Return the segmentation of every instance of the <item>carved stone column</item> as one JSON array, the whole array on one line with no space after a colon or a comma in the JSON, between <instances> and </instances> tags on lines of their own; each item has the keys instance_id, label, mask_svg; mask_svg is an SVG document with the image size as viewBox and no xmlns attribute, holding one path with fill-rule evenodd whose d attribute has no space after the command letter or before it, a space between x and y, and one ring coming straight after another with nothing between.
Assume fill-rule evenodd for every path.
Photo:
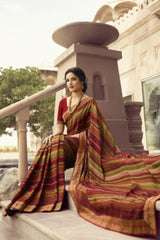
<instances>
[{"instance_id":1,"label":"carved stone column","mask_svg":"<svg viewBox=\"0 0 160 240\"><path fill-rule=\"evenodd\" d=\"M141 102L127 102L123 105L125 106L126 118L128 122L129 134L129 138L130 142L135 150L136 150L135 153L138 154L143 153L141 152L146 152L142 144L142 138L143 134L142 129L142 121L140 115L141 108L144 104Z\"/></svg>"},{"instance_id":2,"label":"carved stone column","mask_svg":"<svg viewBox=\"0 0 160 240\"><path fill-rule=\"evenodd\" d=\"M28 166L27 151L27 135L26 137L27 129L27 123L29 120L29 108L27 108L20 110L16 115L16 120L18 136L18 146L19 154L18 171L18 178L19 182L21 182L25 176L28 170Z\"/></svg>"}]
</instances>

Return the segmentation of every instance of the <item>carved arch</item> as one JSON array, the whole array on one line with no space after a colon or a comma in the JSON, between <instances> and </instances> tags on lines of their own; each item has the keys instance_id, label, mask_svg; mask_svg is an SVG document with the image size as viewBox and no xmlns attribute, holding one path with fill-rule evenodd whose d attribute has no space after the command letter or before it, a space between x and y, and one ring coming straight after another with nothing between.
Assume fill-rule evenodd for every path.
<instances>
[{"instance_id":1,"label":"carved arch","mask_svg":"<svg viewBox=\"0 0 160 240\"><path fill-rule=\"evenodd\" d=\"M97 73L94 73L93 76L92 89L93 87L93 97L97 100L103 100L105 99L105 95L104 82L101 74Z\"/></svg>"},{"instance_id":2,"label":"carved arch","mask_svg":"<svg viewBox=\"0 0 160 240\"><path fill-rule=\"evenodd\" d=\"M134 7L138 5L135 2L131 1L124 1L120 3L118 3L113 9L111 6L107 5L103 5L97 12L95 16L93 21L96 22L98 21L104 23L111 21L113 21L117 20Z\"/></svg>"}]
</instances>

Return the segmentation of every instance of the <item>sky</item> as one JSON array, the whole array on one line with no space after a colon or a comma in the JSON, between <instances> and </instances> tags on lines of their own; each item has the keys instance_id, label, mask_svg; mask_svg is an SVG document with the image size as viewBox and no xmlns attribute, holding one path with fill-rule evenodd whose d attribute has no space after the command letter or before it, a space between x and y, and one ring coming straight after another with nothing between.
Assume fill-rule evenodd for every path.
<instances>
[{"instance_id":1,"label":"sky","mask_svg":"<svg viewBox=\"0 0 160 240\"><path fill-rule=\"evenodd\" d=\"M0 0L0 67L5 68L11 67L18 68L29 66L39 67L54 66L54 61L65 49L52 40L52 36L53 32L64 25L72 22L85 21L92 21L96 13L101 6L107 4L107 0Z\"/></svg>"}]
</instances>

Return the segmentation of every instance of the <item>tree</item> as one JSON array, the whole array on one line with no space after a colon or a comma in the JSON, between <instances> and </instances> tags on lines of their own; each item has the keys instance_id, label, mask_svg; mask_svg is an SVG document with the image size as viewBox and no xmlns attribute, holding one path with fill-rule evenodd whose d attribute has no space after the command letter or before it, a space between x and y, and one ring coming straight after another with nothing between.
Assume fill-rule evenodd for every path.
<instances>
[{"instance_id":1,"label":"tree","mask_svg":"<svg viewBox=\"0 0 160 240\"><path fill-rule=\"evenodd\" d=\"M37 69L33 67L29 67L17 69L13 70L14 69L11 67L7 69L0 68L0 109L1 109L11 104L21 100L45 88L47 85L46 83L38 73ZM54 111L55 96L54 94L34 104L30 108L30 123L29 123L31 131L38 137L42 137L45 132L51 131L53 123ZM15 115L11 115L1 120L0 121L0 135L5 134L11 134L6 128L15 128Z\"/></svg>"}]
</instances>

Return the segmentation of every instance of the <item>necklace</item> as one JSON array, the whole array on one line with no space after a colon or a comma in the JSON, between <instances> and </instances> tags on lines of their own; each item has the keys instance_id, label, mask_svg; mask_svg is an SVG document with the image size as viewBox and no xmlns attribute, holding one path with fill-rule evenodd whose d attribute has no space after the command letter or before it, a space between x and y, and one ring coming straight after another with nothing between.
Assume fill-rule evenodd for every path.
<instances>
[{"instance_id":1,"label":"necklace","mask_svg":"<svg viewBox=\"0 0 160 240\"><path fill-rule=\"evenodd\" d=\"M77 109L81 102L82 98L84 94L83 93L80 97L78 102L72 110L71 104L72 102L72 94L69 101L68 109L68 113L72 113Z\"/></svg>"}]
</instances>

